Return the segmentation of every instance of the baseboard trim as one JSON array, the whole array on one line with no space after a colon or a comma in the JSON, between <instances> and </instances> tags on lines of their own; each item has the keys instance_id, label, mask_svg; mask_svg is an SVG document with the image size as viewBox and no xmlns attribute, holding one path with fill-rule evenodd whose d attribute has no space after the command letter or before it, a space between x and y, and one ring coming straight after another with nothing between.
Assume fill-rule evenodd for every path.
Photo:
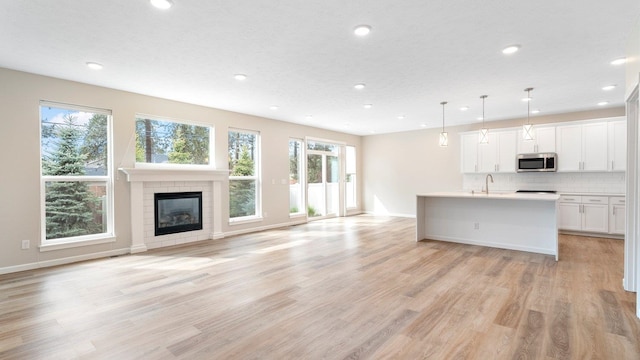
<instances>
[{"instance_id":1,"label":"baseboard trim","mask_svg":"<svg viewBox=\"0 0 640 360\"><path fill-rule=\"evenodd\" d=\"M607 238L622 240L624 240L624 235L601 233L585 232L566 230L558 230L559 234L572 235L588 237Z\"/></svg>"},{"instance_id":2,"label":"baseboard trim","mask_svg":"<svg viewBox=\"0 0 640 360\"><path fill-rule=\"evenodd\" d=\"M305 217L302 220L286 222L287 223L282 223L257 227L254 227L246 229L224 232L222 237L232 236L245 234L263 231L292 226L308 223Z\"/></svg>"},{"instance_id":3,"label":"baseboard trim","mask_svg":"<svg viewBox=\"0 0 640 360\"><path fill-rule=\"evenodd\" d=\"M127 248L81 255L51 260L43 261L0 268L0 274L5 274L50 267L72 263L89 260L114 256L129 254L130 250Z\"/></svg>"},{"instance_id":4,"label":"baseboard trim","mask_svg":"<svg viewBox=\"0 0 640 360\"><path fill-rule=\"evenodd\" d=\"M411 214L391 213L382 213L371 211L364 211L363 214L371 215L376 216L384 216L395 217L412 218L416 218L416 214Z\"/></svg>"}]
</instances>

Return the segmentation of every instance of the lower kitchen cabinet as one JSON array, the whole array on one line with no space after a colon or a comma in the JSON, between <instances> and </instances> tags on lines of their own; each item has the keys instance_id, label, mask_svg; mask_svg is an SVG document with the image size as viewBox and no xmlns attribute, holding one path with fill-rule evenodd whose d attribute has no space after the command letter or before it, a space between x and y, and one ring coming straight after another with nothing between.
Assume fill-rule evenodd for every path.
<instances>
[{"instance_id":1,"label":"lower kitchen cabinet","mask_svg":"<svg viewBox=\"0 0 640 360\"><path fill-rule=\"evenodd\" d=\"M558 228L562 230L580 231L598 233L609 233L609 198L604 196L561 195L558 206L559 210Z\"/></svg>"},{"instance_id":2,"label":"lower kitchen cabinet","mask_svg":"<svg viewBox=\"0 0 640 360\"><path fill-rule=\"evenodd\" d=\"M611 197L609 200L609 233L614 234L620 235L624 235L625 231L626 212L625 197Z\"/></svg>"}]
</instances>

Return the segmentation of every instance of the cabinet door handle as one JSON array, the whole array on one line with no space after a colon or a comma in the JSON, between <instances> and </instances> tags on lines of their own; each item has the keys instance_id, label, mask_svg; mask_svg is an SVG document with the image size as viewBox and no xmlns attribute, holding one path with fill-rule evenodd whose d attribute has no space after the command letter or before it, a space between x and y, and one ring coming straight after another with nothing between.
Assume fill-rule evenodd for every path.
<instances>
[{"instance_id":1,"label":"cabinet door handle","mask_svg":"<svg viewBox=\"0 0 640 360\"><path fill-rule=\"evenodd\" d=\"M615 163L612 159L611 164L611 170L614 170L615 168Z\"/></svg>"},{"instance_id":2,"label":"cabinet door handle","mask_svg":"<svg viewBox=\"0 0 640 360\"><path fill-rule=\"evenodd\" d=\"M601 200L593 199L588 200L591 202L601 202Z\"/></svg>"},{"instance_id":3,"label":"cabinet door handle","mask_svg":"<svg viewBox=\"0 0 640 360\"><path fill-rule=\"evenodd\" d=\"M612 212L615 217L616 214L616 209L617 208L613 207L613 211Z\"/></svg>"},{"instance_id":4,"label":"cabinet door handle","mask_svg":"<svg viewBox=\"0 0 640 360\"><path fill-rule=\"evenodd\" d=\"M565 198L564 200L570 201L574 201L576 199L572 198Z\"/></svg>"},{"instance_id":5,"label":"cabinet door handle","mask_svg":"<svg viewBox=\"0 0 640 360\"><path fill-rule=\"evenodd\" d=\"M534 144L534 152L538 152L538 144Z\"/></svg>"}]
</instances>

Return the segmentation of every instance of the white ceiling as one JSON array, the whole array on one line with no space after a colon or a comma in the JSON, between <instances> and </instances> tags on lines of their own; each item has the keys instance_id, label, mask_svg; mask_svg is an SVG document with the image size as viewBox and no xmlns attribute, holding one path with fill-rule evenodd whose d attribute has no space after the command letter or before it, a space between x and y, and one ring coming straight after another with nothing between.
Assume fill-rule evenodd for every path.
<instances>
[{"instance_id":1,"label":"white ceiling","mask_svg":"<svg viewBox=\"0 0 640 360\"><path fill-rule=\"evenodd\" d=\"M163 11L152 7L147 0L0 0L0 67L19 70L269 118L364 135L442 126L441 101L447 101L446 122L451 125L476 122L482 111L480 95L486 94L486 121L526 117L525 87L533 87L531 109L541 109L541 115L597 108L600 101L609 101L609 106L623 106L625 66L612 66L609 61L624 56L627 37L640 12L639 0L489 0L481 1L459 0L305 0L174 0L173 8ZM368 23L372 28L370 35L361 39L353 34L354 26ZM507 57L500 51L509 44L521 44L521 51ZM104 64L104 69L95 72L84 65L90 61ZM240 83L232 75L243 72L248 78ZM613 91L602 91L603 85L617 84ZM366 89L354 90L355 83L366 83ZM372 109L363 109L365 103L373 104ZM465 113L458 109L463 106L471 107Z\"/></svg>"}]
</instances>

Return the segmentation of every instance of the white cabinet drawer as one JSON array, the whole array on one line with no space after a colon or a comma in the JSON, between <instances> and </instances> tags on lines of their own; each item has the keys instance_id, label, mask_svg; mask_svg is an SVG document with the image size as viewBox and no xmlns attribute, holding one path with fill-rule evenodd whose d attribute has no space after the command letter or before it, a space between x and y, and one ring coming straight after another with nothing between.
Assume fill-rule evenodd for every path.
<instances>
[{"instance_id":1,"label":"white cabinet drawer","mask_svg":"<svg viewBox=\"0 0 640 360\"><path fill-rule=\"evenodd\" d=\"M609 198L604 196L582 196L582 203L585 204L608 204L608 202Z\"/></svg>"},{"instance_id":2,"label":"white cabinet drawer","mask_svg":"<svg viewBox=\"0 0 640 360\"><path fill-rule=\"evenodd\" d=\"M609 198L610 204L617 205L625 205L625 197L611 197Z\"/></svg>"},{"instance_id":3,"label":"white cabinet drawer","mask_svg":"<svg viewBox=\"0 0 640 360\"><path fill-rule=\"evenodd\" d=\"M578 195L561 195L559 199L560 202L573 203L581 203L583 197Z\"/></svg>"}]
</instances>

